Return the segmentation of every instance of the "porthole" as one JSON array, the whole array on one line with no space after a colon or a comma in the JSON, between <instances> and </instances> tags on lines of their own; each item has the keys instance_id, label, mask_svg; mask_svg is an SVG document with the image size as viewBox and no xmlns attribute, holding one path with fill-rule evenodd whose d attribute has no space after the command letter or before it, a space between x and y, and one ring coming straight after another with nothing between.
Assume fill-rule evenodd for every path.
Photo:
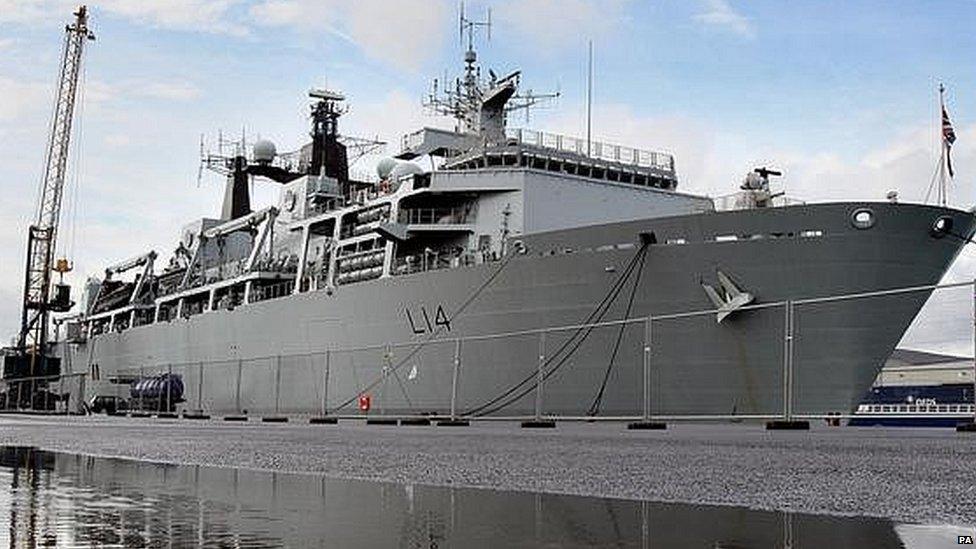
<instances>
[{"instance_id":1,"label":"porthole","mask_svg":"<svg viewBox=\"0 0 976 549\"><path fill-rule=\"evenodd\" d=\"M951 233L953 225L953 219L948 216L939 216L933 223L931 230L931 235L936 238L941 238Z\"/></svg>"},{"instance_id":2,"label":"porthole","mask_svg":"<svg viewBox=\"0 0 976 549\"><path fill-rule=\"evenodd\" d=\"M851 217L851 222L854 227L860 229L867 229L873 227L876 220L875 215L871 209L865 208L860 208L852 212Z\"/></svg>"}]
</instances>

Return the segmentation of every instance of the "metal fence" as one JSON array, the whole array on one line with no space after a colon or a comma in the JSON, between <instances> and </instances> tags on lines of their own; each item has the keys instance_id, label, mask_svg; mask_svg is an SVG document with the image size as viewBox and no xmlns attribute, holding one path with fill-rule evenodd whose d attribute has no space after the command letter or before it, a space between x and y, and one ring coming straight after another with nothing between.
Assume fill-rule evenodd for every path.
<instances>
[{"instance_id":1,"label":"metal fence","mask_svg":"<svg viewBox=\"0 0 976 549\"><path fill-rule=\"evenodd\" d=\"M853 389L871 384L872 367L853 368L821 343L829 341L867 356L881 356L895 343L878 335L890 316L909 318L933 292L963 291L976 307L973 281L745 305L733 311L720 330L711 330L714 337L728 338L720 345L688 345L683 333L706 333L723 310L713 309L566 325L446 338L436 330L418 340L320 351L204 362L147 365L122 372L120 377L143 377L168 373L181 376L186 389L181 409L220 414L288 415L330 415L345 417L379 416L465 419L656 420L801 419L850 416L848 409L826 409L823 402L859 401ZM663 363L664 357L680 357L682 367ZM736 357L719 354L717 349L735 349ZM972 318L965 318L966 330L975 334ZM976 382L976 361L968 379Z\"/></svg>"},{"instance_id":2,"label":"metal fence","mask_svg":"<svg viewBox=\"0 0 976 549\"><path fill-rule=\"evenodd\" d=\"M77 373L51 376L37 376L0 380L0 411L9 412L39 412L53 414L80 414L86 411L85 399L87 374Z\"/></svg>"}]
</instances>

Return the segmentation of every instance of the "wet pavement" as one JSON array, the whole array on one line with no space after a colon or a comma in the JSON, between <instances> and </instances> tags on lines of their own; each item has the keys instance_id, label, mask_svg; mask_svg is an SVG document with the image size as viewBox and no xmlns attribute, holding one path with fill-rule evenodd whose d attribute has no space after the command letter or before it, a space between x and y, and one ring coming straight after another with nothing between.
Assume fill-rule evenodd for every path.
<instances>
[{"instance_id":1,"label":"wet pavement","mask_svg":"<svg viewBox=\"0 0 976 549\"><path fill-rule=\"evenodd\" d=\"M0 500L0 544L15 547L441 547L507 547L776 548L913 548L946 547L974 530L959 527L904 524L884 519L760 511L734 507L679 504L521 492L333 479L325 476L191 465L174 465L51 452L23 447L0 447L0 484L6 487Z\"/></svg>"},{"instance_id":2,"label":"wet pavement","mask_svg":"<svg viewBox=\"0 0 976 549\"><path fill-rule=\"evenodd\" d=\"M555 430L525 430L513 423L481 423L466 427L377 426L350 420L331 425L245 423L106 417L52 418L0 415L0 444L37 447L46 450L177 464L283 472L314 473L325 478L520 491L635 500L731 506L770 511L879 517L908 523L976 525L976 437L946 429L829 428L817 425L809 432L768 432L760 424L671 425L667 431L629 431L619 424L559 423Z\"/></svg>"}]
</instances>

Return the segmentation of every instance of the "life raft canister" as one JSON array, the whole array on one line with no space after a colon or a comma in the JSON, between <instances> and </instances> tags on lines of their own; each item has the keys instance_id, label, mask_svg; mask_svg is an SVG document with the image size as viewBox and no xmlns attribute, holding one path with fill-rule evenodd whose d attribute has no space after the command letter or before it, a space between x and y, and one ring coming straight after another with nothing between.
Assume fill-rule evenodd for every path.
<instances>
[{"instance_id":1,"label":"life raft canister","mask_svg":"<svg viewBox=\"0 0 976 549\"><path fill-rule=\"evenodd\" d=\"M370 395L366 394L361 394L358 399L358 406L361 411L366 412L370 411L371 403L371 399Z\"/></svg>"}]
</instances>

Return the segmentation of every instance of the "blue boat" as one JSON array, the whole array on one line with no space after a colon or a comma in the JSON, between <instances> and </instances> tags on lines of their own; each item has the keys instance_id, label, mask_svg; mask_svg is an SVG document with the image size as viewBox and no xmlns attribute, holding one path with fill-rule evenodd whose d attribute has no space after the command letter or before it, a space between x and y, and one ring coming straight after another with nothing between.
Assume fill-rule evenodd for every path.
<instances>
[{"instance_id":1,"label":"blue boat","mask_svg":"<svg viewBox=\"0 0 976 549\"><path fill-rule=\"evenodd\" d=\"M960 423L974 420L973 358L904 349L897 349L891 356L874 384L862 400L847 425L854 426L954 427Z\"/></svg>"}]
</instances>

